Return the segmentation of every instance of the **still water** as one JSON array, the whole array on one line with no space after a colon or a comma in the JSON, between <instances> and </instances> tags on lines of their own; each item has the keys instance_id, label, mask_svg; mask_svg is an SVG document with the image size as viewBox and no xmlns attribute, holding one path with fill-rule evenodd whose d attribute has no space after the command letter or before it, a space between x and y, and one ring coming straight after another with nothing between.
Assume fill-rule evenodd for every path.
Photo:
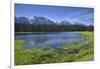
<instances>
[{"instance_id":1,"label":"still water","mask_svg":"<svg viewBox=\"0 0 100 69\"><path fill-rule=\"evenodd\" d=\"M78 44L87 40L88 39L84 36L78 33L68 32L62 32L58 33L36 33L24 35L16 35L15 38L17 40L26 40L30 41L23 46L26 48L34 48L32 47L39 48L61 48L63 46L73 44Z\"/></svg>"}]
</instances>

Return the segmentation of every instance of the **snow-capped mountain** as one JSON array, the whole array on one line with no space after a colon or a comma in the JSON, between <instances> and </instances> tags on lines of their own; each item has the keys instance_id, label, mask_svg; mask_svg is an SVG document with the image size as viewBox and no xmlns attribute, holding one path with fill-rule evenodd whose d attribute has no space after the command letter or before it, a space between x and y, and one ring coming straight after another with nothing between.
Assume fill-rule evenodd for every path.
<instances>
[{"instance_id":1,"label":"snow-capped mountain","mask_svg":"<svg viewBox=\"0 0 100 69\"><path fill-rule=\"evenodd\" d=\"M43 17L33 16L35 17L30 18L32 19L25 17L15 17L15 23L25 23L38 24L54 24L56 23L51 20L47 18Z\"/></svg>"},{"instance_id":2,"label":"snow-capped mountain","mask_svg":"<svg viewBox=\"0 0 100 69\"><path fill-rule=\"evenodd\" d=\"M49 19L44 17L39 17L35 16L31 19L31 23L34 24L55 24L55 22L53 22L53 21Z\"/></svg>"},{"instance_id":3,"label":"snow-capped mountain","mask_svg":"<svg viewBox=\"0 0 100 69\"><path fill-rule=\"evenodd\" d=\"M71 23L69 21L65 20L63 21L62 22L61 20L60 25L71 25Z\"/></svg>"},{"instance_id":4,"label":"snow-capped mountain","mask_svg":"<svg viewBox=\"0 0 100 69\"><path fill-rule=\"evenodd\" d=\"M29 23L29 19L25 17L15 17L15 23Z\"/></svg>"},{"instance_id":5,"label":"snow-capped mountain","mask_svg":"<svg viewBox=\"0 0 100 69\"><path fill-rule=\"evenodd\" d=\"M72 24L70 21L64 20L58 23L59 22L55 22L45 17L34 16L30 18L24 17L15 17L15 23L22 23L27 24L25 23L35 24L39 24L52 25L83 25L81 23L77 22L75 22Z\"/></svg>"}]
</instances>

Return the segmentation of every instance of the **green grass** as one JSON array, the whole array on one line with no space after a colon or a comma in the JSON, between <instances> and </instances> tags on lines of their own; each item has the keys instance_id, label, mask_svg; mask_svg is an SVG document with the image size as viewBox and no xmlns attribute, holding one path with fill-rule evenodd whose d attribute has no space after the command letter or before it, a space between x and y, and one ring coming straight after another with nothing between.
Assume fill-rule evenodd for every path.
<instances>
[{"instance_id":1,"label":"green grass","mask_svg":"<svg viewBox=\"0 0 100 69\"><path fill-rule=\"evenodd\" d=\"M69 62L73 62L86 61L90 61L94 60L94 36L93 32L76 32L88 37L88 41L80 43L81 44L75 45L63 46L63 49L58 51L58 50L53 49L45 50L41 49L43 48L36 48L26 49L22 46L28 42L27 40L16 40L15 43L15 65L24 65L35 64L39 64L54 63L58 63Z\"/></svg>"}]
</instances>

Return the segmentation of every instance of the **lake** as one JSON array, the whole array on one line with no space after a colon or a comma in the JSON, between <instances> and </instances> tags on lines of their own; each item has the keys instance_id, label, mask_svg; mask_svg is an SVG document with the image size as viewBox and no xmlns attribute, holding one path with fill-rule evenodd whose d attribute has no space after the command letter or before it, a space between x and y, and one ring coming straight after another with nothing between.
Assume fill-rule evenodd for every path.
<instances>
[{"instance_id":1,"label":"lake","mask_svg":"<svg viewBox=\"0 0 100 69\"><path fill-rule=\"evenodd\" d=\"M53 48L57 49L61 48L61 47L66 45L67 47L67 45L76 44L81 44L79 43L83 42L87 40L87 37L80 34L81 33L71 32L56 32L58 33L54 32L55 33L51 32L53 33L48 32L50 33L35 33L29 34L23 35L25 34L15 35L15 39L18 40L28 40L29 42L24 45L23 44L24 48L45 48L45 49L49 48Z\"/></svg>"}]
</instances>

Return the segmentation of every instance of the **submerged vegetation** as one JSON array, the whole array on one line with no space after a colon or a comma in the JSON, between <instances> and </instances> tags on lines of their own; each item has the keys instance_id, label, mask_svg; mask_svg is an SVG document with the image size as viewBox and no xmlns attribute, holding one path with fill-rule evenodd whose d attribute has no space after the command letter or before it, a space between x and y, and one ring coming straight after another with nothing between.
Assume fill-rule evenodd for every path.
<instances>
[{"instance_id":1,"label":"submerged vegetation","mask_svg":"<svg viewBox=\"0 0 100 69\"><path fill-rule=\"evenodd\" d=\"M49 50L45 50L41 48L29 48L27 49L23 47L25 46L22 46L28 42L27 40L15 40L15 65L20 65L35 64L39 64L54 63L68 62L83 61L90 61L94 60L94 36L93 32L76 32L88 37L88 41L83 42L77 45L71 44L73 45L67 45L63 46L61 50L58 50L51 48Z\"/></svg>"}]
</instances>

